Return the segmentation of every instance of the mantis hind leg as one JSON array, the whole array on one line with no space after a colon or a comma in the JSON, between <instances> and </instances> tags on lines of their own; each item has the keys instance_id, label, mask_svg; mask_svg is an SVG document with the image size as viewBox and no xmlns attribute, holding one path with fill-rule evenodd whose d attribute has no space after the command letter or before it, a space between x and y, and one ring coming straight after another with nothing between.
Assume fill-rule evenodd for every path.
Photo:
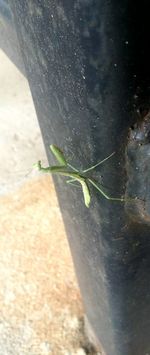
<instances>
[{"instance_id":1,"label":"mantis hind leg","mask_svg":"<svg viewBox=\"0 0 150 355\"><path fill-rule=\"evenodd\" d=\"M122 197L113 197L106 194L93 180L89 179L88 180L101 194L102 195L108 200L115 201L119 201L124 202L128 200L129 199L126 199Z\"/></svg>"}]
</instances>

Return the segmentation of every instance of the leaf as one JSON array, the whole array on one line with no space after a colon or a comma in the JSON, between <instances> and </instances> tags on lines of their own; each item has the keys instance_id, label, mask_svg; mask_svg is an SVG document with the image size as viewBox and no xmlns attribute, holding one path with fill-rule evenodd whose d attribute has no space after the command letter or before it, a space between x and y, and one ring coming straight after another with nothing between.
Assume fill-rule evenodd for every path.
<instances>
[{"instance_id":1,"label":"leaf","mask_svg":"<svg viewBox=\"0 0 150 355\"><path fill-rule=\"evenodd\" d=\"M52 152L57 160L61 165L62 166L67 166L67 162L63 152L55 145L51 144L53 145L50 145L50 148Z\"/></svg>"}]
</instances>

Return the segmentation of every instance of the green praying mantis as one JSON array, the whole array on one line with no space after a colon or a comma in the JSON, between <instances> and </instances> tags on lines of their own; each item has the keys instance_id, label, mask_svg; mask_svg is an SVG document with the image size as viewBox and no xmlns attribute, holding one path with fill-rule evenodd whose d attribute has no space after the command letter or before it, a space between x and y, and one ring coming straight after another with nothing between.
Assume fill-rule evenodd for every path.
<instances>
[{"instance_id":1,"label":"green praying mantis","mask_svg":"<svg viewBox=\"0 0 150 355\"><path fill-rule=\"evenodd\" d=\"M94 165L86 169L81 171L72 166L67 160L63 152L60 148L55 145L51 144L53 145L50 145L50 149L53 154L57 160L59 164L60 165L44 167L41 165L41 161L38 161L38 163L34 165L41 171L45 173L57 174L69 177L69 180L66 181L67 183L74 184L74 182L79 182L82 188L82 190L86 207L89 207L91 200L91 193L89 187L91 185L93 185L96 190L98 190L101 195L108 200L115 201L119 201L123 202L127 200L126 199L122 197L112 197L106 194L101 187L94 180L87 176L86 175L88 172L93 170L97 167L105 162L112 157L115 153L116 152L114 152L101 161Z\"/></svg>"}]
</instances>

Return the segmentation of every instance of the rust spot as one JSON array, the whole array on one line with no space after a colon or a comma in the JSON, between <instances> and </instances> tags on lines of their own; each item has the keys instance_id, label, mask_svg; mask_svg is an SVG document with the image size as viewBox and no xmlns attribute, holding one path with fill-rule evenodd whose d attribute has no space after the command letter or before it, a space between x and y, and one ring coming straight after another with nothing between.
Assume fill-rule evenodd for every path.
<instances>
[{"instance_id":1,"label":"rust spot","mask_svg":"<svg viewBox=\"0 0 150 355\"><path fill-rule=\"evenodd\" d=\"M133 220L139 223L143 223L150 224L150 162L150 110L145 116L130 129L129 134L129 138L127 147L126 152L126 160L127 178L128 178L126 191L127 195L132 197L136 197L135 203L127 203L126 208L127 212Z\"/></svg>"},{"instance_id":2,"label":"rust spot","mask_svg":"<svg viewBox=\"0 0 150 355\"><path fill-rule=\"evenodd\" d=\"M129 144L137 145L141 145L145 144L150 143L150 111L148 111L148 113L137 123L136 123L132 126L131 127L129 133Z\"/></svg>"}]
</instances>

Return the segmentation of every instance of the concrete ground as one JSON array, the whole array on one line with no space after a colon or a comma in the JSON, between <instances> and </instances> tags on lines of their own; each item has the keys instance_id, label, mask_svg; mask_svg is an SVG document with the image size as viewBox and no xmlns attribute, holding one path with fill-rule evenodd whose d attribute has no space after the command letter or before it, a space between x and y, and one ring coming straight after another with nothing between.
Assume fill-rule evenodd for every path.
<instances>
[{"instance_id":1,"label":"concrete ground","mask_svg":"<svg viewBox=\"0 0 150 355\"><path fill-rule=\"evenodd\" d=\"M42 176L31 167L39 158L46 164L46 157L27 81L4 54L0 52L0 166L0 286L0 355L76 355L95 354L94 350L90 349L88 342L83 333L83 308L80 295L75 276L71 258L52 180L50 176Z\"/></svg>"}]
</instances>

